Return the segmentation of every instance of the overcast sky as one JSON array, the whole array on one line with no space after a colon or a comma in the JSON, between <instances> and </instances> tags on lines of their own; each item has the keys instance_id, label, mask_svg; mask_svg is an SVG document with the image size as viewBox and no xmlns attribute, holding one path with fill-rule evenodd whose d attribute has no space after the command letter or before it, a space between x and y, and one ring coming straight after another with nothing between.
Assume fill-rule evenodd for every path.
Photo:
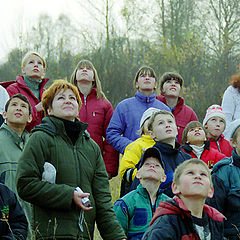
<instances>
[{"instance_id":1,"label":"overcast sky","mask_svg":"<svg viewBox=\"0 0 240 240\"><path fill-rule=\"evenodd\" d=\"M77 21L81 22L85 22L89 16L88 9L84 9L84 5L77 2L79 1L83 3L88 0L81 1L81 0L42 0L38 1L26 0L0 0L0 7L1 11L0 18L0 62L4 61L6 57L10 50L18 45L18 32L24 32L32 26L37 20L38 16L42 13L46 13L54 18L54 19L58 17L61 12L71 17L71 21L73 22ZM119 11L122 0L115 1L114 7L115 11ZM96 2L99 0L95 0L92 2Z\"/></svg>"}]
</instances>

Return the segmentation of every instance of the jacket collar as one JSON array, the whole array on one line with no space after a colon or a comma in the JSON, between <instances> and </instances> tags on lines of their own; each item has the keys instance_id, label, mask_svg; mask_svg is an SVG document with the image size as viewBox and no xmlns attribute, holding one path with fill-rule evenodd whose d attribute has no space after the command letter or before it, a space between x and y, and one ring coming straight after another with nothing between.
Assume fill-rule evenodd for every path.
<instances>
[{"instance_id":1,"label":"jacket collar","mask_svg":"<svg viewBox=\"0 0 240 240\"><path fill-rule=\"evenodd\" d=\"M232 152L233 165L234 165L240 168L240 156L237 154L235 148Z\"/></svg>"},{"instance_id":2,"label":"jacket collar","mask_svg":"<svg viewBox=\"0 0 240 240\"><path fill-rule=\"evenodd\" d=\"M179 152L180 148L180 144L177 142L175 142L175 147L174 149L171 145L164 143L160 142L156 142L154 146L155 147L160 150L160 152L167 154L173 155L171 154L177 154Z\"/></svg>"},{"instance_id":3,"label":"jacket collar","mask_svg":"<svg viewBox=\"0 0 240 240\"><path fill-rule=\"evenodd\" d=\"M138 101L145 103L152 103L156 98L156 94L154 93L149 96L147 96L143 94L138 90L135 96Z\"/></svg>"},{"instance_id":4,"label":"jacket collar","mask_svg":"<svg viewBox=\"0 0 240 240\"><path fill-rule=\"evenodd\" d=\"M20 85L21 85L22 88L27 88L27 87L24 81L24 77L21 75L17 75L16 80L16 82ZM46 78L43 78L40 84L39 85L40 88L43 88L45 84L50 80Z\"/></svg>"},{"instance_id":5,"label":"jacket collar","mask_svg":"<svg viewBox=\"0 0 240 240\"><path fill-rule=\"evenodd\" d=\"M189 153L193 151L193 150L191 146L190 147L189 143L186 143L181 146L187 153ZM210 148L210 140L206 140L204 143L204 150L209 150Z\"/></svg>"},{"instance_id":6,"label":"jacket collar","mask_svg":"<svg viewBox=\"0 0 240 240\"><path fill-rule=\"evenodd\" d=\"M178 101L176 106L175 106L174 110L177 109L181 109L184 104L184 99L182 97L178 97ZM161 95L157 96L157 99L164 103L168 106L167 103L166 99L164 95L160 94Z\"/></svg>"}]
</instances>

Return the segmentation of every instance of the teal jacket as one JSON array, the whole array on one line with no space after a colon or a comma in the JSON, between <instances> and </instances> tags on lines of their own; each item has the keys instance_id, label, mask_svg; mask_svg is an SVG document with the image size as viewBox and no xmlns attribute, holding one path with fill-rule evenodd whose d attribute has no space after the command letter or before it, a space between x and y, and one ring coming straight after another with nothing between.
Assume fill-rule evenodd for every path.
<instances>
[{"instance_id":1,"label":"teal jacket","mask_svg":"<svg viewBox=\"0 0 240 240\"><path fill-rule=\"evenodd\" d=\"M159 193L153 207L151 203L150 197L146 189L139 184L137 188L115 202L114 206L114 210L116 214L118 220L123 228L123 229L127 236L127 239L138 240L136 239L141 239L146 230L147 230L152 218L155 211L158 206L160 201L164 201L170 197L162 193Z\"/></svg>"},{"instance_id":2,"label":"teal jacket","mask_svg":"<svg viewBox=\"0 0 240 240\"><path fill-rule=\"evenodd\" d=\"M80 134L74 146L71 140L66 133L63 121L54 117L45 117L40 125L35 128L24 150L19 162L17 173L17 187L19 195L25 200L33 203L33 231L36 235L36 239L60 238L65 239L93 239L94 226L96 221L100 233L104 239L108 240L125 238L125 236L116 218L112 207L108 179L100 149L96 143L91 139L86 131L88 125L76 120L76 128L80 129ZM79 229L79 215L80 211L72 201L74 190L78 185L83 191L90 194L90 199L93 209L89 211L84 211L83 232ZM41 182L44 162L50 162L56 169L56 177L55 184L44 181Z\"/></svg>"}]
</instances>

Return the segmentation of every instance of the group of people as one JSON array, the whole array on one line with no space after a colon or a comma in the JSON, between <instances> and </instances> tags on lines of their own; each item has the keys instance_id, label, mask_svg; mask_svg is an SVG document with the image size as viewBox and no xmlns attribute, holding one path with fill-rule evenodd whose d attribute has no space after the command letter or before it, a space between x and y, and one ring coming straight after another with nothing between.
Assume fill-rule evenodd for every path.
<instances>
[{"instance_id":1,"label":"group of people","mask_svg":"<svg viewBox=\"0 0 240 240\"><path fill-rule=\"evenodd\" d=\"M78 63L69 80L56 80L46 91L44 87L49 79L44 78L46 69L46 61L37 53L31 52L26 54L22 61L22 75L18 75L16 81L0 82L1 114L3 124L0 129L0 204L2 219L0 223L1 235L8 239L48 239L93 239L94 228L96 224L103 239L217 239L238 239L240 226L239 212L240 168L240 122L236 105L230 109L229 104L238 104L237 100L240 90L240 75L236 74L232 77L231 85L224 94L222 107L218 105L212 105L207 109L203 124L199 122L196 114L190 107L184 104L184 99L181 97L184 81L180 74L173 72L164 73L159 84L156 73L151 67L143 66L137 72L133 82L136 92L135 96L121 101L114 110L101 88L101 83L94 65L88 60L82 60ZM112 206L108 180L118 175L118 167L121 180L121 198ZM223 133L229 136L225 139Z\"/></svg>"}]
</instances>

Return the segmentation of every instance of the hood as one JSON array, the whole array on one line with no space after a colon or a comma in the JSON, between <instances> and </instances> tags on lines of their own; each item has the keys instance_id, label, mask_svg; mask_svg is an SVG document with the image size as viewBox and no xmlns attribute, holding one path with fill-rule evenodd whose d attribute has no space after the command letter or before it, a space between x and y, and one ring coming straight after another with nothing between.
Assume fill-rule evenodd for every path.
<instances>
[{"instance_id":1,"label":"hood","mask_svg":"<svg viewBox=\"0 0 240 240\"><path fill-rule=\"evenodd\" d=\"M189 218L191 217L191 213L184 204L182 200L178 197L176 196L172 199L167 199L166 202L162 202L162 200L159 204L159 207L157 208L155 213L150 223L151 226L155 220L160 216L165 215L170 215L175 214L173 215L178 215L183 219L187 217ZM205 204L204 205L203 210L209 217L216 221L223 222L224 219L226 219L225 216L218 211L216 209Z\"/></svg>"}]
</instances>

